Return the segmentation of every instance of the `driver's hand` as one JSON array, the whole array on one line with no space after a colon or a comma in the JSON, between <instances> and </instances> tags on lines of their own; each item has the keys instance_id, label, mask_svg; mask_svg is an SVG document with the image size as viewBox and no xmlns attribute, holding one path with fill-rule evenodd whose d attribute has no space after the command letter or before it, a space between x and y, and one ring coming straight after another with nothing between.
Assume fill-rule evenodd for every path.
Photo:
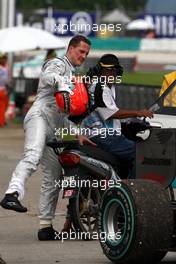
<instances>
[{"instance_id":1,"label":"driver's hand","mask_svg":"<svg viewBox=\"0 0 176 264\"><path fill-rule=\"evenodd\" d=\"M141 110L137 111L139 112L139 115L137 116L142 117L146 117L153 118L153 114L155 114L153 112L146 109Z\"/></svg>"},{"instance_id":2,"label":"driver's hand","mask_svg":"<svg viewBox=\"0 0 176 264\"><path fill-rule=\"evenodd\" d=\"M77 135L76 137L78 138L80 146L81 145L85 145L88 144L86 145L98 146L96 144L85 136L81 135Z\"/></svg>"}]
</instances>

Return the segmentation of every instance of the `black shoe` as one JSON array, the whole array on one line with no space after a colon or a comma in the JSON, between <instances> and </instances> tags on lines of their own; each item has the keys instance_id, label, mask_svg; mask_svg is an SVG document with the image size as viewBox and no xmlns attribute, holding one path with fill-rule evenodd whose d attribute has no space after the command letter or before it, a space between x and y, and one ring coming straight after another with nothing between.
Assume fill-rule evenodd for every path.
<instances>
[{"instance_id":1,"label":"black shoe","mask_svg":"<svg viewBox=\"0 0 176 264\"><path fill-rule=\"evenodd\" d=\"M53 228L52 224L50 227L46 227L46 228L39 229L38 234L38 238L40 241L55 240L61 240L61 237L59 232L53 229Z\"/></svg>"},{"instance_id":2,"label":"black shoe","mask_svg":"<svg viewBox=\"0 0 176 264\"><path fill-rule=\"evenodd\" d=\"M1 200L0 204L4 209L13 210L17 212L21 212L22 213L27 212L27 208L22 205L18 199L19 194L17 193L19 192L13 192L15 193L6 194L2 201Z\"/></svg>"},{"instance_id":3,"label":"black shoe","mask_svg":"<svg viewBox=\"0 0 176 264\"><path fill-rule=\"evenodd\" d=\"M1 258L1 254L0 256L0 264L6 264L6 262Z\"/></svg>"}]
</instances>

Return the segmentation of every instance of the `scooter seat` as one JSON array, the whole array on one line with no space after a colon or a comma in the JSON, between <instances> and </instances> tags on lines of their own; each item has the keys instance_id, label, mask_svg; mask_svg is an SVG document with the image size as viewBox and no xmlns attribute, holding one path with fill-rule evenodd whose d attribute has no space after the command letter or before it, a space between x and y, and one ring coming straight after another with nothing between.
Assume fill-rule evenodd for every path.
<instances>
[{"instance_id":1,"label":"scooter seat","mask_svg":"<svg viewBox=\"0 0 176 264\"><path fill-rule=\"evenodd\" d=\"M106 162L111 163L109 164L117 166L118 163L120 163L120 161L118 162L117 158L113 155L110 153L106 152L100 148L89 145L79 145L79 144L78 140L71 140L73 141L67 140L59 140L53 139L52 141L48 142L47 141L47 146L52 147L53 149L65 147L65 149L74 149L72 148L78 149L83 152L92 157L93 158L99 159Z\"/></svg>"},{"instance_id":2,"label":"scooter seat","mask_svg":"<svg viewBox=\"0 0 176 264\"><path fill-rule=\"evenodd\" d=\"M72 140L74 141L66 140L55 140L49 142L46 144L50 147L52 147L57 155L60 153L56 151L59 148L64 148L65 150L76 149L81 151L92 158L98 159L110 164L110 166L111 164L116 171L117 169L118 174L120 177L121 178L127 178L129 172L128 163L121 160L112 154L105 151L95 146L87 145L79 145L79 144L78 140Z\"/></svg>"},{"instance_id":3,"label":"scooter seat","mask_svg":"<svg viewBox=\"0 0 176 264\"><path fill-rule=\"evenodd\" d=\"M79 147L81 151L92 157L92 158L99 159L106 162L111 163L109 164L117 166L118 162L119 164L117 157L116 157L112 154L105 151L97 147L96 147L89 145L83 145Z\"/></svg>"}]
</instances>

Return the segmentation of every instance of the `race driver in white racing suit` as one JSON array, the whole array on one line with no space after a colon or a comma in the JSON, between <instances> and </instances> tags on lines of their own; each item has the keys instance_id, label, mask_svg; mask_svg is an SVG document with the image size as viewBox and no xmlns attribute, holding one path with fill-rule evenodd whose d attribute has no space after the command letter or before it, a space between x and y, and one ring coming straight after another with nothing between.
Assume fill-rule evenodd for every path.
<instances>
[{"instance_id":1,"label":"race driver in white racing suit","mask_svg":"<svg viewBox=\"0 0 176 264\"><path fill-rule=\"evenodd\" d=\"M46 61L43 66L39 82L39 85L36 99L33 105L27 114L24 121L25 141L23 157L22 158L14 171L4 198L0 203L3 208L20 212L26 212L27 208L22 205L20 201L24 196L24 187L26 179L36 170L39 163L40 163L43 174L43 179L41 188L40 203L40 229L38 233L38 240L53 240L56 238L60 239L52 225L52 220L54 216L58 199L59 192L59 188L55 188L55 181L60 180L61 170L61 166L59 166L58 160L52 149L46 146L46 142L53 137L55 128L69 126L70 122L64 114L60 113L58 108L56 105L54 94L56 89L63 91L69 89L69 83L75 70L75 66L79 66L83 63L89 52L90 46L90 41L83 36L77 35L70 40L66 54L63 58L56 58ZM80 144L86 143L93 144L89 139L83 136L78 136Z\"/></svg>"}]
</instances>

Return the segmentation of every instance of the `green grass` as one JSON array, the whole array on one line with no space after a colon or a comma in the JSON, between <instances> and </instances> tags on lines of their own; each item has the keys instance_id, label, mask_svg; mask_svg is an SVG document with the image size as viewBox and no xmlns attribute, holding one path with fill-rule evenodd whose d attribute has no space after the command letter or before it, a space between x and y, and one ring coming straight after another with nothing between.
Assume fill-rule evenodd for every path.
<instances>
[{"instance_id":1,"label":"green grass","mask_svg":"<svg viewBox=\"0 0 176 264\"><path fill-rule=\"evenodd\" d=\"M154 85L161 86L163 79L163 75L167 73L168 72L136 72L132 73L124 73L122 80L122 83L136 84L147 85Z\"/></svg>"}]
</instances>

